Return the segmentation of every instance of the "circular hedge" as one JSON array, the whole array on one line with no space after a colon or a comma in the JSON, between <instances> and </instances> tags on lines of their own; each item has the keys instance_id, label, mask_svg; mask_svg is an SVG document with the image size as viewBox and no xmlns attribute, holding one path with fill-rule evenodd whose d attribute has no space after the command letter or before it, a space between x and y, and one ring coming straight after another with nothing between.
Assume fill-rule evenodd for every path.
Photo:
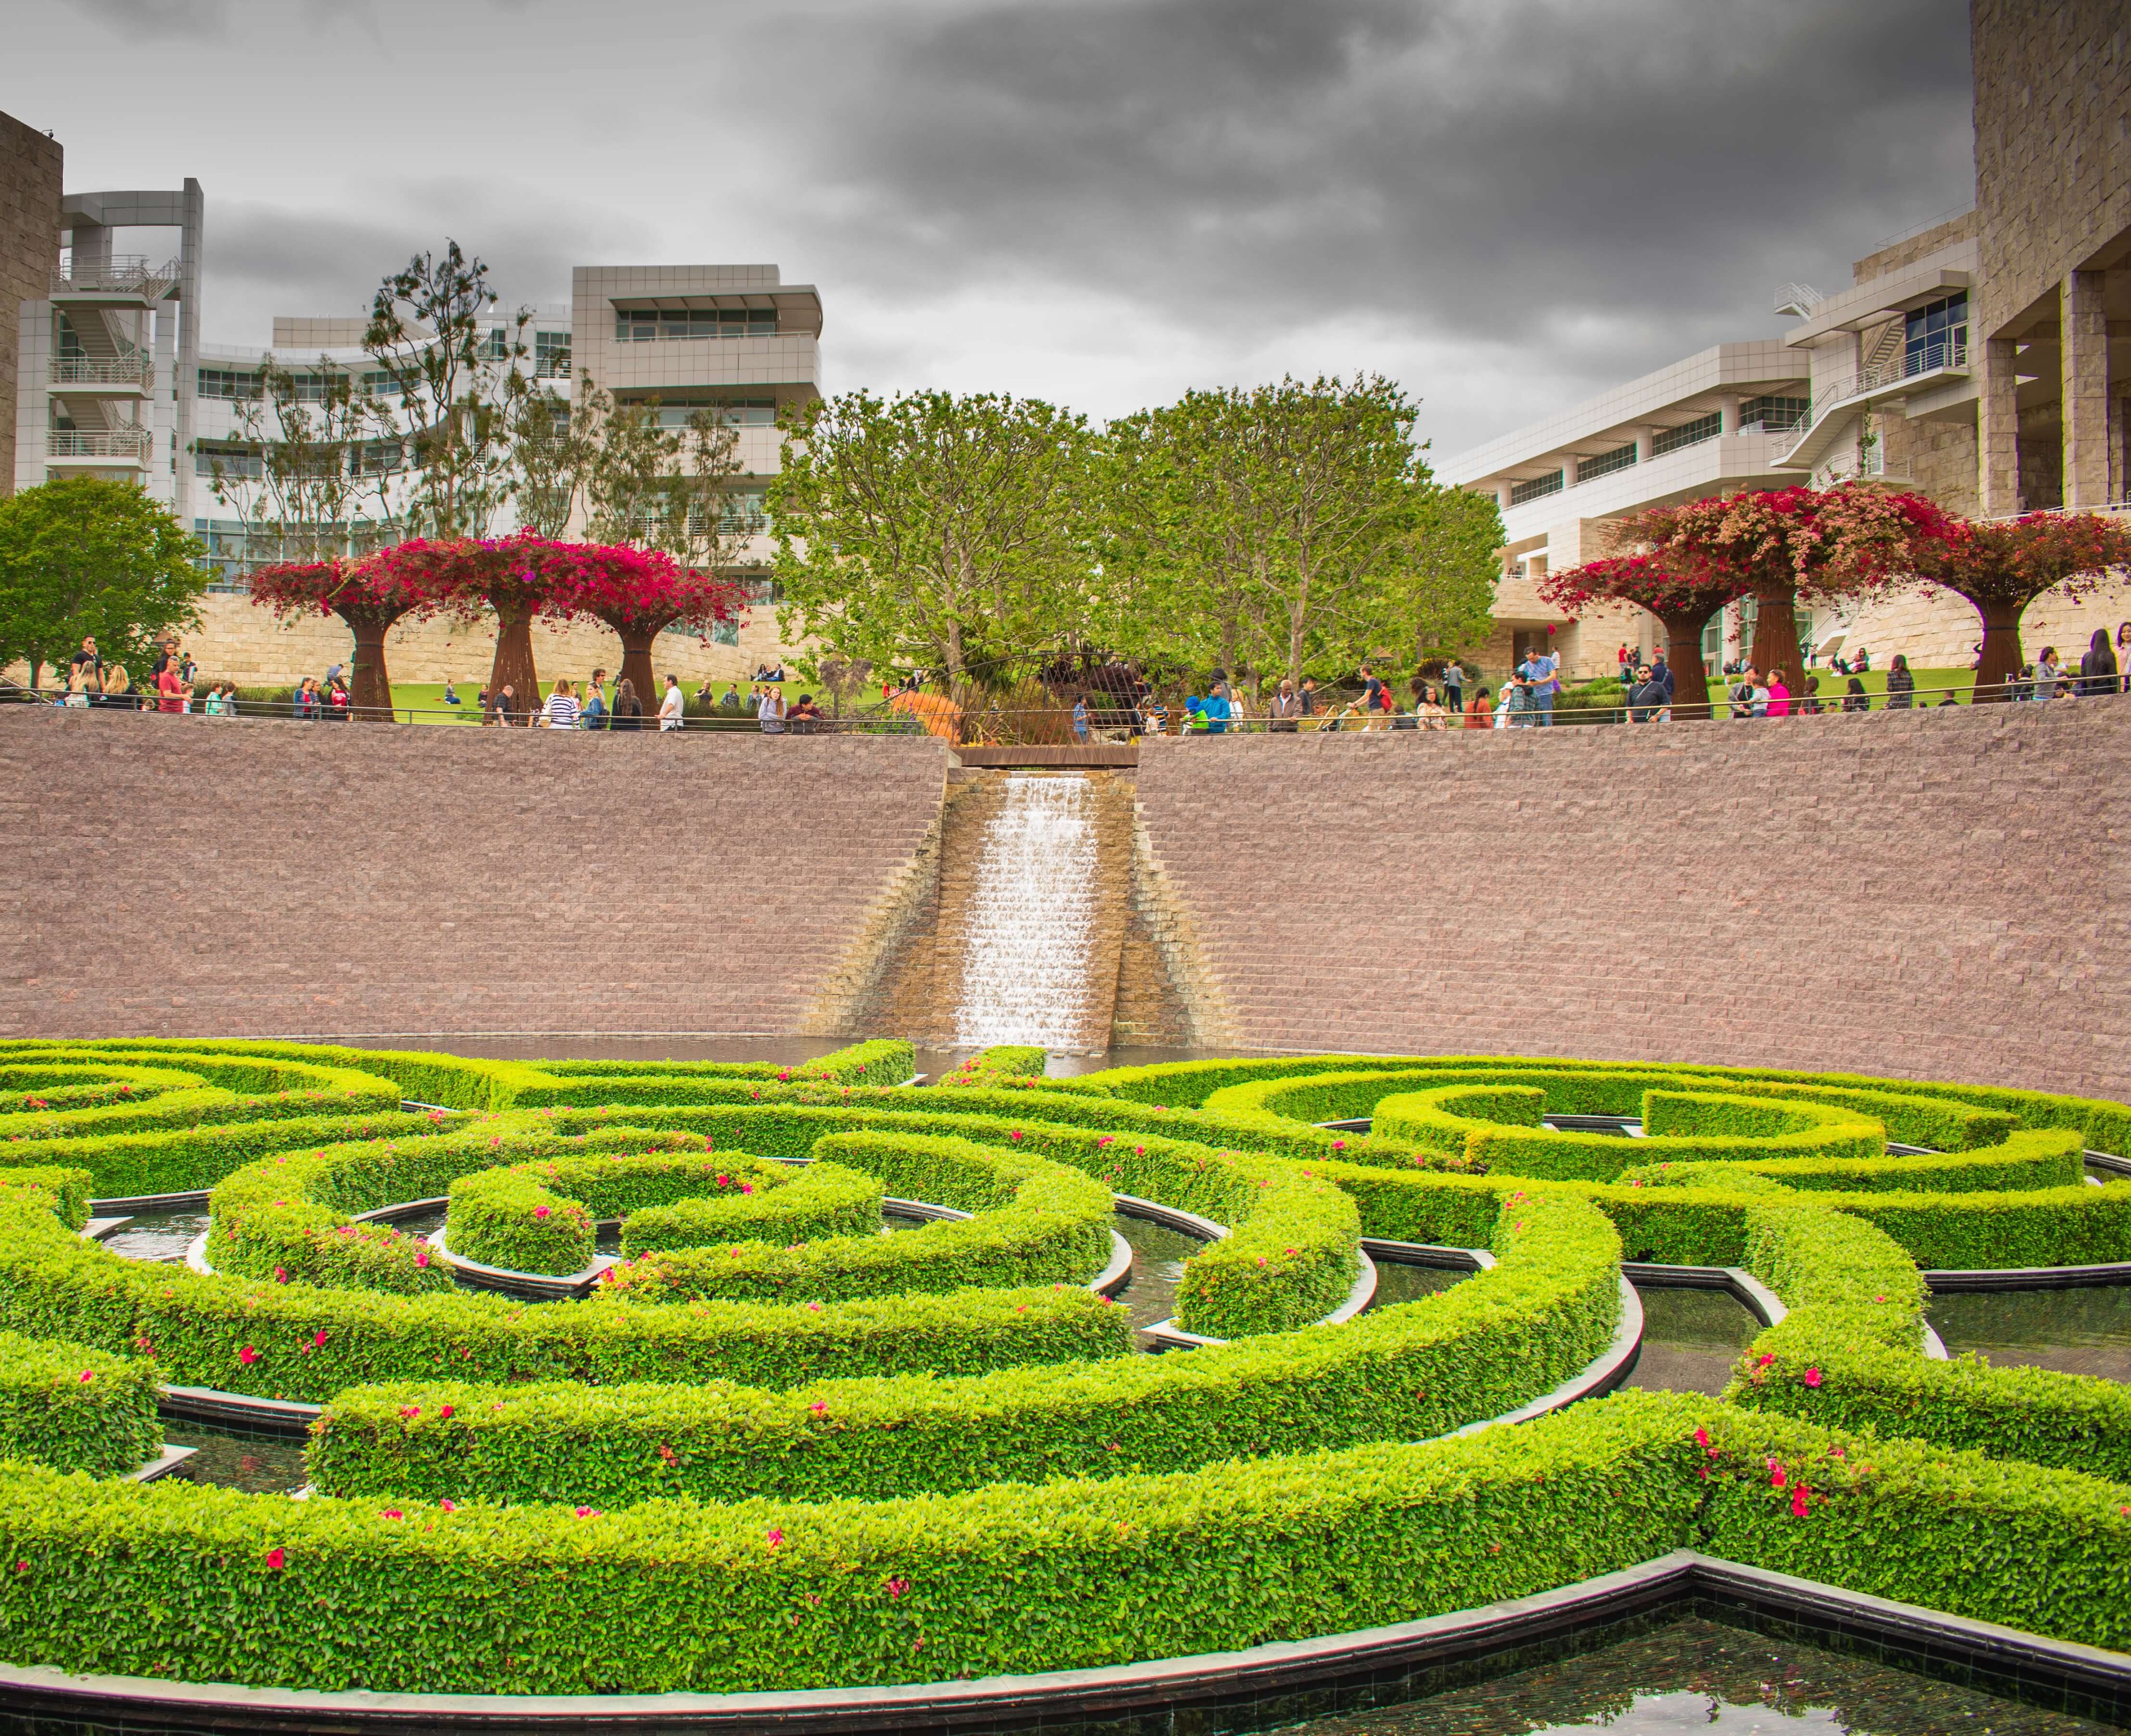
<instances>
[{"instance_id":1,"label":"circular hedge","mask_svg":"<svg viewBox=\"0 0 2131 1736\"><path fill-rule=\"evenodd\" d=\"M2112 1382L1926 1356L1922 1269L2131 1261L2131 1184L2089 1182L2082 1153L2131 1151L2131 1112L2117 1104L1981 1087L1754 1070L1521 1059L1311 1057L1185 1063L1048 1081L1027 1053L996 1051L940 1086L912 1090L907 1045L870 1042L802 1067L503 1062L276 1043L0 1045L0 1660L108 1674L331 1689L527 1693L784 1690L1069 1669L1310 1638L1491 1603L1637 1564L1682 1547L2096 1645L2131 1641L2131 1401ZM1622 1258L1747 1269L1789 1309L1746 1354L1723 1399L1633 1391L1492 1427L1594 1362L1620 1328ZM117 1475L152 1451L159 1384L315 1404L304 1501ZM1176 1324L1217 1343L1139 1356L1123 1308L1091 1291L1118 1195L1200 1214L1225 1230L1185 1265ZM534 1303L457 1289L422 1241L366 1214L448 1198L454 1251L532 1270L580 1270L596 1221L620 1217L628 1260L583 1299ZM207 1191L209 1273L127 1261L79 1236L90 1200ZM1479 1272L1444 1291L1324 1325L1355 1289L1363 1238L1486 1250ZM883 1195L958 1207L968 1219L879 1235ZM1550 1126L1558 1117L1627 1117L1640 1137Z\"/></svg>"}]
</instances>

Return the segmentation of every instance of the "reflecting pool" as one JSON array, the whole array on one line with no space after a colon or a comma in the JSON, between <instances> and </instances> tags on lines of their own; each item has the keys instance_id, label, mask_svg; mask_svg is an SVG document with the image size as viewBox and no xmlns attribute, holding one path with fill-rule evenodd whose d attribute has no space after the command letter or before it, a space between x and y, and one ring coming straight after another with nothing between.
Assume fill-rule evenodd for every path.
<instances>
[{"instance_id":1,"label":"reflecting pool","mask_svg":"<svg viewBox=\"0 0 2131 1736\"><path fill-rule=\"evenodd\" d=\"M1994 1365L2023 1365L2131 1383L2131 1284L2044 1291L1952 1293L1932 1297L1927 1318L1951 1353L1980 1351Z\"/></svg>"},{"instance_id":2,"label":"reflecting pool","mask_svg":"<svg viewBox=\"0 0 2131 1736\"><path fill-rule=\"evenodd\" d=\"M1736 1359L1762 1329L1756 1316L1726 1291L1640 1285L1638 1291L1645 1312L1645 1338L1637 1365L1625 1385L1716 1394L1723 1389Z\"/></svg>"}]
</instances>

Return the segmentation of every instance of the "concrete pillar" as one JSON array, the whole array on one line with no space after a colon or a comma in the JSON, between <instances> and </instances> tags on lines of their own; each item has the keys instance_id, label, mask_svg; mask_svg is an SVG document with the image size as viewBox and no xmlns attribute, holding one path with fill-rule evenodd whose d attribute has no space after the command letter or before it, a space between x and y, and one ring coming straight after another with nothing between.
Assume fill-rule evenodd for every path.
<instances>
[{"instance_id":1,"label":"concrete pillar","mask_svg":"<svg viewBox=\"0 0 2131 1736\"><path fill-rule=\"evenodd\" d=\"M2020 511L2015 342L2009 338L1991 338L1983 346L1978 402L1979 516L1987 519L2016 515Z\"/></svg>"},{"instance_id":2,"label":"concrete pillar","mask_svg":"<svg viewBox=\"0 0 2131 1736\"><path fill-rule=\"evenodd\" d=\"M2062 297L2064 505L2069 508L2093 508L2106 505L2109 497L2109 379L2107 324L2104 307L2105 272L2075 270L2064 279Z\"/></svg>"},{"instance_id":3,"label":"concrete pillar","mask_svg":"<svg viewBox=\"0 0 2131 1736\"><path fill-rule=\"evenodd\" d=\"M1638 465L1649 462L1653 456L1653 446L1654 431L1648 428L1639 428L1635 433L1635 442Z\"/></svg>"},{"instance_id":4,"label":"concrete pillar","mask_svg":"<svg viewBox=\"0 0 2131 1736\"><path fill-rule=\"evenodd\" d=\"M1507 513L1511 509L1513 483L1503 479L1494 485L1499 509L1502 513Z\"/></svg>"},{"instance_id":5,"label":"concrete pillar","mask_svg":"<svg viewBox=\"0 0 2131 1736\"><path fill-rule=\"evenodd\" d=\"M1739 430L1740 414L1742 399L1736 395L1726 395L1718 400L1721 433L1727 436L1738 434Z\"/></svg>"},{"instance_id":6,"label":"concrete pillar","mask_svg":"<svg viewBox=\"0 0 2131 1736\"><path fill-rule=\"evenodd\" d=\"M2131 498L2131 476L2127 476L2127 462L2131 457L2126 450L2126 400L2112 389L2108 401L2109 423L2108 447L2109 468L2109 499L2113 504Z\"/></svg>"},{"instance_id":7,"label":"concrete pillar","mask_svg":"<svg viewBox=\"0 0 2131 1736\"><path fill-rule=\"evenodd\" d=\"M1576 486L1578 481L1578 458L1573 454L1563 455L1561 463L1564 490Z\"/></svg>"}]
</instances>

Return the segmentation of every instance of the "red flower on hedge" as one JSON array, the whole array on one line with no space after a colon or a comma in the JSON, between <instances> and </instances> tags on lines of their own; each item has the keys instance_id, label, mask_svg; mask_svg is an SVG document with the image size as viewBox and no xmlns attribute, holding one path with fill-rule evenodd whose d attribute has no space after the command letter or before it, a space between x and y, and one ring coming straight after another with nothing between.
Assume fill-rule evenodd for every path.
<instances>
[{"instance_id":1,"label":"red flower on hedge","mask_svg":"<svg viewBox=\"0 0 2131 1736\"><path fill-rule=\"evenodd\" d=\"M313 1338L314 1347L323 1347L327 1341L327 1333L322 1327L315 1332Z\"/></svg>"},{"instance_id":2,"label":"red flower on hedge","mask_svg":"<svg viewBox=\"0 0 2131 1736\"><path fill-rule=\"evenodd\" d=\"M580 1506L574 1509L575 1516L582 1519L601 1516L601 1510L587 1506Z\"/></svg>"},{"instance_id":3,"label":"red flower on hedge","mask_svg":"<svg viewBox=\"0 0 2131 1736\"><path fill-rule=\"evenodd\" d=\"M767 1532L767 1545L773 1549L781 1545L784 1538L784 1534L780 1528L773 1528Z\"/></svg>"},{"instance_id":4,"label":"red flower on hedge","mask_svg":"<svg viewBox=\"0 0 2131 1736\"><path fill-rule=\"evenodd\" d=\"M1808 1504L1810 1490L1807 1485L1800 1484L1794 1491L1791 1508L1793 1516L1803 1518L1808 1515Z\"/></svg>"},{"instance_id":5,"label":"red flower on hedge","mask_svg":"<svg viewBox=\"0 0 2131 1736\"><path fill-rule=\"evenodd\" d=\"M267 1551L265 1558L266 1567L271 1571L279 1572L283 1569L285 1558L284 1548L277 1546Z\"/></svg>"},{"instance_id":6,"label":"red flower on hedge","mask_svg":"<svg viewBox=\"0 0 2131 1736\"><path fill-rule=\"evenodd\" d=\"M253 1346L247 1344L241 1348L238 1353L238 1359L242 1365L248 1367L257 1360L259 1354Z\"/></svg>"},{"instance_id":7,"label":"red flower on hedge","mask_svg":"<svg viewBox=\"0 0 2131 1736\"><path fill-rule=\"evenodd\" d=\"M93 1382L94 1376L93 1370L84 1370L79 1375L79 1381L84 1384L88 1384Z\"/></svg>"},{"instance_id":8,"label":"red flower on hedge","mask_svg":"<svg viewBox=\"0 0 2131 1736\"><path fill-rule=\"evenodd\" d=\"M1804 1384L1810 1388L1818 1388L1822 1383L1822 1373L1817 1366L1807 1368L1802 1378Z\"/></svg>"}]
</instances>

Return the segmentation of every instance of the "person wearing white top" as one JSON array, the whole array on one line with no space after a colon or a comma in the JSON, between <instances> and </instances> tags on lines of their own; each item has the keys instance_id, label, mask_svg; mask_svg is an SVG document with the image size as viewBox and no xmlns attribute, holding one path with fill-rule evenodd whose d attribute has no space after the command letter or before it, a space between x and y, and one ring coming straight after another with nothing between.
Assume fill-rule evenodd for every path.
<instances>
[{"instance_id":1,"label":"person wearing white top","mask_svg":"<svg viewBox=\"0 0 2131 1736\"><path fill-rule=\"evenodd\" d=\"M784 732L786 710L781 689L773 685L764 685L758 702L757 715L762 732L765 734L780 734Z\"/></svg>"},{"instance_id":2,"label":"person wearing white top","mask_svg":"<svg viewBox=\"0 0 2131 1736\"><path fill-rule=\"evenodd\" d=\"M666 686L658 712L658 728L663 732L679 729L682 728L685 697L676 677L669 673L666 679Z\"/></svg>"},{"instance_id":3,"label":"person wearing white top","mask_svg":"<svg viewBox=\"0 0 2131 1736\"><path fill-rule=\"evenodd\" d=\"M578 725L580 707L570 682L567 679L557 681L545 708L545 723L547 727L558 729L576 729Z\"/></svg>"}]
</instances>

